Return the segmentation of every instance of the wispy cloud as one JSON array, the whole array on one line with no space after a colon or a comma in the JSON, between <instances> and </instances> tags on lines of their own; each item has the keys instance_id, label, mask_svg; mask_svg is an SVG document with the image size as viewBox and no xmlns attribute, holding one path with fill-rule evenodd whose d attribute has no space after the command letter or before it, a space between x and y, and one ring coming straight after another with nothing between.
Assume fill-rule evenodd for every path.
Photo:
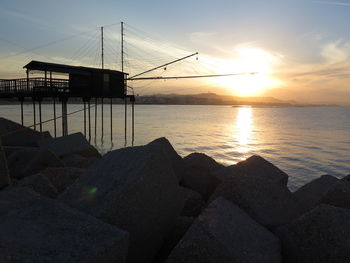
<instances>
[{"instance_id":1,"label":"wispy cloud","mask_svg":"<svg viewBox=\"0 0 350 263\"><path fill-rule=\"evenodd\" d=\"M313 1L313 3L322 4L330 5L345 6L349 6L350 8L350 3L348 2L340 2L324 1Z\"/></svg>"}]
</instances>

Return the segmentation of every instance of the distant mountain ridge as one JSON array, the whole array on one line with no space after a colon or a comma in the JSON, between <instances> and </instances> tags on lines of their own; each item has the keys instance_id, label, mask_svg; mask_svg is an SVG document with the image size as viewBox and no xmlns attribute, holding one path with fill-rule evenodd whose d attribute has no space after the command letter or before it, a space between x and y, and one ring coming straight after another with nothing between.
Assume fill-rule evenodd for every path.
<instances>
[{"instance_id":1,"label":"distant mountain ridge","mask_svg":"<svg viewBox=\"0 0 350 263\"><path fill-rule=\"evenodd\" d=\"M326 105L304 104L291 100L283 100L277 99L273 97L243 97L223 95L219 95L215 93L200 93L198 94L189 94L185 95L177 94L159 94L139 96L137 97L136 102L140 104L164 104L195 105L233 105L231 106L240 105L263 106L336 106L334 105Z\"/></svg>"}]
</instances>

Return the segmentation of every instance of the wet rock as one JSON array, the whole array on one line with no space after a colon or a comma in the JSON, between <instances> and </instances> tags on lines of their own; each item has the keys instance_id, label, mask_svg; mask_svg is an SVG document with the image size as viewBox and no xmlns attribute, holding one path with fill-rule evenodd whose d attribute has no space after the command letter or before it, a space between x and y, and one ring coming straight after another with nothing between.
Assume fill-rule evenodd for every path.
<instances>
[{"instance_id":1,"label":"wet rock","mask_svg":"<svg viewBox=\"0 0 350 263\"><path fill-rule=\"evenodd\" d=\"M277 183L277 184L286 186L288 181L288 175L281 170L277 167L263 158L259 156L254 155L243 161L236 164L219 170L215 175L221 181L233 175L241 175L253 177L260 177L267 181Z\"/></svg>"},{"instance_id":2,"label":"wet rock","mask_svg":"<svg viewBox=\"0 0 350 263\"><path fill-rule=\"evenodd\" d=\"M0 189L1 189L9 185L11 182L9 175L9 169L8 171L7 161L4 150L2 146L2 142L0 137Z\"/></svg>"},{"instance_id":3,"label":"wet rock","mask_svg":"<svg viewBox=\"0 0 350 263\"><path fill-rule=\"evenodd\" d=\"M180 187L183 193L184 202L184 206L181 213L182 216L197 217L200 213L203 208L204 208L205 204L204 200L200 194L190 189L184 187Z\"/></svg>"},{"instance_id":4,"label":"wet rock","mask_svg":"<svg viewBox=\"0 0 350 263\"><path fill-rule=\"evenodd\" d=\"M156 257L153 261L152 263L163 263L167 258L173 249L178 243L187 231L193 222L195 218L185 216L181 216L176 219L174 227L172 228L168 234L164 237L164 241L162 246Z\"/></svg>"},{"instance_id":5,"label":"wet rock","mask_svg":"<svg viewBox=\"0 0 350 263\"><path fill-rule=\"evenodd\" d=\"M339 207L341 207L350 209L350 179L349 177L345 177L332 185L329 189L329 190L324 193L319 202L319 203L323 203Z\"/></svg>"},{"instance_id":6,"label":"wet rock","mask_svg":"<svg viewBox=\"0 0 350 263\"><path fill-rule=\"evenodd\" d=\"M86 168L90 167L93 163L100 159L101 158L92 157L90 158L84 157L79 154L73 154L65 156L60 160L64 163L64 165L67 167Z\"/></svg>"},{"instance_id":7,"label":"wet rock","mask_svg":"<svg viewBox=\"0 0 350 263\"><path fill-rule=\"evenodd\" d=\"M212 173L219 170L225 167L218 163L210 157L202 153L192 153L183 159L186 166L186 172L182 181L182 185L186 187L194 190L199 193L207 200L216 188L220 181L216 177L212 175Z\"/></svg>"},{"instance_id":8,"label":"wet rock","mask_svg":"<svg viewBox=\"0 0 350 263\"><path fill-rule=\"evenodd\" d=\"M46 196L52 198L56 198L58 194L57 190L48 178L45 177L40 174L36 174L36 175L29 176L17 182L14 186L15 187L25 187L29 188L33 190L41 195Z\"/></svg>"},{"instance_id":9,"label":"wet rock","mask_svg":"<svg viewBox=\"0 0 350 263\"><path fill-rule=\"evenodd\" d=\"M308 263L312 262L323 263L345 263L350 262L350 248L349 244L350 230L350 210L327 205L320 205L295 221L289 225L278 230L278 234L280 237L282 243L283 257L283 262L292 263Z\"/></svg>"},{"instance_id":10,"label":"wet rock","mask_svg":"<svg viewBox=\"0 0 350 263\"><path fill-rule=\"evenodd\" d=\"M47 138L51 138L51 135L47 132L41 133L33 130L29 128L23 126L15 122L8 120L4 118L0 118L0 136L2 140L3 146L37 146L38 142L43 139Z\"/></svg>"},{"instance_id":11,"label":"wet rock","mask_svg":"<svg viewBox=\"0 0 350 263\"><path fill-rule=\"evenodd\" d=\"M130 233L130 244L128 258L128 262L150 262L161 246L164 236L172 227L183 206L183 202L177 179L172 166L161 147L150 144L144 146L124 148L110 152L92 166L81 176L60 196L60 200L87 213L102 219L109 223L113 224Z\"/></svg>"},{"instance_id":12,"label":"wet rock","mask_svg":"<svg viewBox=\"0 0 350 263\"><path fill-rule=\"evenodd\" d=\"M1 205L0 212L0 262L46 262L50 263L79 262L100 262L104 263L113 262L125 262L127 252L128 240L128 234L114 226L105 223L93 217L77 211L51 199L36 195L28 190L11 188L11 191L5 190L0 193L0 201Z\"/></svg>"},{"instance_id":13,"label":"wet rock","mask_svg":"<svg viewBox=\"0 0 350 263\"><path fill-rule=\"evenodd\" d=\"M60 193L62 192L70 185L80 176L85 172L86 172L86 169L67 167L61 167L57 168L48 168L42 171L41 171L40 175L41 175L48 179L55 188L59 194Z\"/></svg>"},{"instance_id":14,"label":"wet rock","mask_svg":"<svg viewBox=\"0 0 350 263\"><path fill-rule=\"evenodd\" d=\"M235 205L223 198L219 198L210 204L194 222L186 233L173 250L167 260L166 263L177 262L211 262L215 263L226 262L257 262L261 263L266 262L281 262L280 247L279 240L270 232L261 226L252 219L243 211Z\"/></svg>"},{"instance_id":15,"label":"wet rock","mask_svg":"<svg viewBox=\"0 0 350 263\"><path fill-rule=\"evenodd\" d=\"M306 211L308 211L315 207L320 201L324 193L328 191L332 186L334 184L339 181L336 177L329 175L323 175L316 179L315 179L308 183L303 186L293 193L293 195L298 202L303 206Z\"/></svg>"},{"instance_id":16,"label":"wet rock","mask_svg":"<svg viewBox=\"0 0 350 263\"><path fill-rule=\"evenodd\" d=\"M267 227L271 228L288 223L302 214L303 210L286 186L281 185L267 181L261 177L256 177L236 175L237 176L231 176L221 183L209 200L213 200L221 196L237 205L248 213L254 220Z\"/></svg>"},{"instance_id":17,"label":"wet rock","mask_svg":"<svg viewBox=\"0 0 350 263\"><path fill-rule=\"evenodd\" d=\"M63 167L64 165L56 155L51 152L47 150L38 149L32 148L34 149L27 149L19 150L12 154L11 155L8 160L8 165L10 172L10 177L20 179L28 176L33 175L48 167Z\"/></svg>"},{"instance_id":18,"label":"wet rock","mask_svg":"<svg viewBox=\"0 0 350 263\"><path fill-rule=\"evenodd\" d=\"M182 181L186 168L182 158L179 156L170 143L164 136L153 141L148 144L149 147L153 147L155 150L159 150L162 151L171 164L174 171L179 181Z\"/></svg>"},{"instance_id":19,"label":"wet rock","mask_svg":"<svg viewBox=\"0 0 350 263\"><path fill-rule=\"evenodd\" d=\"M81 132L76 133L61 137L43 140L39 142L39 147L43 149L47 149L54 153L56 156L61 157L72 154L76 153L80 154L81 153L86 157L94 157L99 158L101 156L95 148L89 144L89 143L85 138Z\"/></svg>"}]
</instances>

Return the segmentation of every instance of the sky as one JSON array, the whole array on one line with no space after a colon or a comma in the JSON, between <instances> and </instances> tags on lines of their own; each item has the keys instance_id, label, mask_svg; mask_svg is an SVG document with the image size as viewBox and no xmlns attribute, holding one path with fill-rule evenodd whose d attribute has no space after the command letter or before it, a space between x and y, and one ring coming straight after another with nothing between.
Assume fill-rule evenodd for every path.
<instances>
[{"instance_id":1,"label":"sky","mask_svg":"<svg viewBox=\"0 0 350 263\"><path fill-rule=\"evenodd\" d=\"M121 70L120 37L120 21L124 21L125 70L131 75L199 51L199 55L150 73L143 76L177 76L211 74L243 73L237 76L205 79L164 81L129 81L137 94L174 93L188 94L205 92L241 96L270 96L281 99L315 103L327 103L350 105L350 0L332 1L294 0L252 0L238 1L234 0L168 1L147 1L77 0L73 1L31 0L0 0L0 78L15 78L24 76L23 66L31 60L36 60L87 66L101 66L101 44L100 27L104 25L105 59L106 68Z\"/></svg>"}]
</instances>

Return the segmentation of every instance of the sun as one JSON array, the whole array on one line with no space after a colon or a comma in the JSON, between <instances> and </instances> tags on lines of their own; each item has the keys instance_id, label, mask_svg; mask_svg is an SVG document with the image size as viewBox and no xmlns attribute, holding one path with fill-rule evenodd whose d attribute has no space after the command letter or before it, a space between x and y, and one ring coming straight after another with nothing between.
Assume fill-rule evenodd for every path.
<instances>
[{"instance_id":1,"label":"sun","mask_svg":"<svg viewBox=\"0 0 350 263\"><path fill-rule=\"evenodd\" d=\"M232 73L243 73L245 74L229 77L223 77L212 79L212 84L228 89L235 95L240 96L253 96L261 94L267 89L278 85L279 81L271 77L272 69L272 65L276 63L278 58L268 52L261 49L249 47L239 47L234 50L232 58L226 59L222 59L216 69L217 72Z\"/></svg>"}]
</instances>

